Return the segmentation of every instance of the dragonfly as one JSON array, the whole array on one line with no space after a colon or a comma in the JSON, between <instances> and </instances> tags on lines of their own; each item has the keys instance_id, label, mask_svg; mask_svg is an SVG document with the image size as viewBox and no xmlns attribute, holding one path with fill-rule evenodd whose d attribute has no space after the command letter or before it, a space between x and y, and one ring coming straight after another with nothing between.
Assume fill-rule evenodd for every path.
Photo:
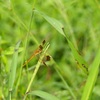
<instances>
[{"instance_id":1,"label":"dragonfly","mask_svg":"<svg viewBox=\"0 0 100 100\"><path fill-rule=\"evenodd\" d=\"M42 42L43 43L39 45L39 46L33 53L28 60L27 59L23 65L24 68L35 56L36 56L40 54L41 54L41 53L43 50L44 46L46 42L44 39ZM43 61L42 61L45 66L47 66L45 62L48 61L50 61L50 56L48 55L44 57Z\"/></svg>"}]
</instances>

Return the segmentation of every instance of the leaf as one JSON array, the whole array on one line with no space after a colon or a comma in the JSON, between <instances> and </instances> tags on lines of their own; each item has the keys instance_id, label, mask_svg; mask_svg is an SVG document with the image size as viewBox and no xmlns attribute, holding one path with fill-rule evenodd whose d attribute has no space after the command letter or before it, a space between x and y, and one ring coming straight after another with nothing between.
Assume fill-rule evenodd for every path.
<instances>
[{"instance_id":1,"label":"leaf","mask_svg":"<svg viewBox=\"0 0 100 100\"><path fill-rule=\"evenodd\" d=\"M71 40L67 39L68 41L68 43L71 49L75 59L77 62L77 63L82 70L88 75L88 64L86 62L78 52L74 46L70 41Z\"/></svg>"},{"instance_id":2,"label":"leaf","mask_svg":"<svg viewBox=\"0 0 100 100\"><path fill-rule=\"evenodd\" d=\"M14 50L14 47L10 47L6 50L4 50L2 54L7 55L12 55ZM19 47L18 53L23 51L23 47Z\"/></svg>"},{"instance_id":3,"label":"leaf","mask_svg":"<svg viewBox=\"0 0 100 100\"><path fill-rule=\"evenodd\" d=\"M97 79L98 74L99 72L100 58L100 48L92 64L89 76L88 77L87 82L85 86L83 94L81 100L89 100L91 94L94 86Z\"/></svg>"},{"instance_id":4,"label":"leaf","mask_svg":"<svg viewBox=\"0 0 100 100\"><path fill-rule=\"evenodd\" d=\"M35 10L33 11L40 15L48 22L61 34L65 37L68 42L69 45L71 49L75 59L77 61L79 66L82 71L84 71L84 74L85 72L88 76L88 64L87 63L83 58L78 52L71 41L70 41L68 37L64 32L64 28L62 24L57 20L46 15L42 12Z\"/></svg>"},{"instance_id":5,"label":"leaf","mask_svg":"<svg viewBox=\"0 0 100 100\"><path fill-rule=\"evenodd\" d=\"M36 91L33 91L27 94L30 94L38 96L42 98L42 99L49 100L59 100L57 97L50 94L46 92L38 90L34 90Z\"/></svg>"},{"instance_id":6,"label":"leaf","mask_svg":"<svg viewBox=\"0 0 100 100\"><path fill-rule=\"evenodd\" d=\"M33 11L39 14L44 18L46 19L44 20L47 20L55 29L65 37L65 35L63 31L64 26L57 20L48 16L41 12L36 10Z\"/></svg>"},{"instance_id":7,"label":"leaf","mask_svg":"<svg viewBox=\"0 0 100 100\"><path fill-rule=\"evenodd\" d=\"M18 52L19 46L21 41L20 41L16 44L13 56L11 65L10 70L9 83L9 91L13 91L12 90L14 84L16 72L17 63L18 57Z\"/></svg>"}]
</instances>

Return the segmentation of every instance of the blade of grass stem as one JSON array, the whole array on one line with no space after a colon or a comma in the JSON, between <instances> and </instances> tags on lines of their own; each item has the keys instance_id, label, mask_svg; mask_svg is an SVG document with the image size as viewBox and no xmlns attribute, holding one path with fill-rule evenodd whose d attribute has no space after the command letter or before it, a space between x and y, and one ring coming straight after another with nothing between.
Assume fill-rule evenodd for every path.
<instances>
[{"instance_id":1,"label":"blade of grass stem","mask_svg":"<svg viewBox=\"0 0 100 100\"><path fill-rule=\"evenodd\" d=\"M62 1L60 0L53 0L54 2L55 4L56 2L56 6L54 5L55 8L59 11L66 23L68 27L69 31L71 35L72 40L76 48L78 48L77 45L74 34L73 30L68 17L67 13L66 13L64 5ZM59 5L60 3L60 7ZM62 9L63 9L63 10L62 11Z\"/></svg>"},{"instance_id":2,"label":"blade of grass stem","mask_svg":"<svg viewBox=\"0 0 100 100\"><path fill-rule=\"evenodd\" d=\"M25 58L25 55L27 48L28 43L29 33L31 34L30 29L31 31L31 26L34 13L32 9L32 14L31 15L29 27L28 32L26 36L25 45L24 43L25 47L24 45L25 49L23 53L23 58L24 58ZM17 90L20 82L22 70L22 66L24 61L25 60L23 59L22 62L20 69L19 76L16 87L16 92ZM35 37L32 35L34 39L33 39L37 45L38 44L39 44ZM27 67L28 67L28 66L27 65ZM17 93L16 94L17 96Z\"/></svg>"},{"instance_id":3,"label":"blade of grass stem","mask_svg":"<svg viewBox=\"0 0 100 100\"><path fill-rule=\"evenodd\" d=\"M81 100L89 100L90 98L90 96L93 90L93 88L97 79L98 73L99 73L100 59L100 49L99 49L95 58L91 66L90 73L87 80L84 90L84 92L83 92Z\"/></svg>"},{"instance_id":4,"label":"blade of grass stem","mask_svg":"<svg viewBox=\"0 0 100 100\"><path fill-rule=\"evenodd\" d=\"M27 95L26 95L29 91L33 81L38 71L42 61L50 45L49 44L48 42L47 44L44 48L43 52L40 57L39 61L38 61L33 74L28 86L26 92L24 99L25 100L25 99Z\"/></svg>"},{"instance_id":5,"label":"blade of grass stem","mask_svg":"<svg viewBox=\"0 0 100 100\"><path fill-rule=\"evenodd\" d=\"M73 98L75 100L76 100L76 96L75 95L65 80L62 75L60 71L60 68L59 67L52 57L50 55L51 59L55 65L55 67L54 67L59 76L65 85L69 92Z\"/></svg>"},{"instance_id":6,"label":"blade of grass stem","mask_svg":"<svg viewBox=\"0 0 100 100\"><path fill-rule=\"evenodd\" d=\"M8 86L9 84L8 88L9 90L8 97L10 97L9 100L11 100L11 92L12 92L15 79L16 73L17 64L18 56L18 49L21 42L20 40L15 47L14 54L13 55L12 62L10 68L9 82Z\"/></svg>"},{"instance_id":7,"label":"blade of grass stem","mask_svg":"<svg viewBox=\"0 0 100 100\"><path fill-rule=\"evenodd\" d=\"M45 100L60 100L55 96L53 96L53 95L43 91L37 90L27 93L29 94L39 96L41 98Z\"/></svg>"}]
</instances>

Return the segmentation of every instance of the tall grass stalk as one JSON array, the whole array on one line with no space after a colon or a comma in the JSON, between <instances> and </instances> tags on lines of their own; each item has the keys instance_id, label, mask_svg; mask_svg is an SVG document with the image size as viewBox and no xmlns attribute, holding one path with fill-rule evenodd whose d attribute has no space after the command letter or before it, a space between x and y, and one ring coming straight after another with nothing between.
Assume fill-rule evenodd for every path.
<instances>
[{"instance_id":1,"label":"tall grass stalk","mask_svg":"<svg viewBox=\"0 0 100 100\"><path fill-rule=\"evenodd\" d=\"M55 65L55 67L54 67L57 73L61 79L62 81L65 85L66 89L68 89L69 93L70 93L74 100L76 100L76 97L73 91L72 90L63 77L61 71L60 73L60 68L57 63L56 63L52 57L51 58L51 59Z\"/></svg>"},{"instance_id":2,"label":"tall grass stalk","mask_svg":"<svg viewBox=\"0 0 100 100\"><path fill-rule=\"evenodd\" d=\"M91 95L95 84L96 82L99 71L100 61L100 47L95 58L91 66L91 67L87 81L84 89L84 92L83 92L81 100L90 100Z\"/></svg>"},{"instance_id":3,"label":"tall grass stalk","mask_svg":"<svg viewBox=\"0 0 100 100\"><path fill-rule=\"evenodd\" d=\"M40 57L39 61L38 61L33 74L28 86L25 94L24 100L26 99L27 94L29 91L33 81L38 71L44 57L50 45L49 46L48 42L43 51L43 52Z\"/></svg>"},{"instance_id":4,"label":"tall grass stalk","mask_svg":"<svg viewBox=\"0 0 100 100\"><path fill-rule=\"evenodd\" d=\"M18 58L18 49L21 41L19 41L15 47L14 54L13 55L12 62L10 68L9 78L9 82L8 91L9 91L8 96L8 100L9 100L13 99L11 98L12 96L12 92L14 84L16 73L17 64Z\"/></svg>"}]
</instances>

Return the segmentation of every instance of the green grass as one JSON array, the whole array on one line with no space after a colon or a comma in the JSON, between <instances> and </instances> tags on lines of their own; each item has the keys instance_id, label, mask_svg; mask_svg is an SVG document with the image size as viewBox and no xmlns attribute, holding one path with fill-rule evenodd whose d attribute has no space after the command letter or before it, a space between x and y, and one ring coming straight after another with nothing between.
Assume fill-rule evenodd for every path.
<instances>
[{"instance_id":1,"label":"green grass","mask_svg":"<svg viewBox=\"0 0 100 100\"><path fill-rule=\"evenodd\" d=\"M100 45L99 47L100 39L100 31L99 27L100 25L99 21L100 17L100 5L98 0L91 1L71 0L43 0L45 1L39 0L19 0L5 1L1 0L0 3L0 84L0 99L9 100L68 100L100 100L100 74L99 70L100 62ZM44 39L47 41L47 45L45 45L42 53L38 56L34 58L27 64L25 68L22 67L23 63L29 58L38 47ZM42 62L45 55L49 55L51 59L44 66ZM17 42L21 40L21 43Z\"/></svg>"}]
</instances>

